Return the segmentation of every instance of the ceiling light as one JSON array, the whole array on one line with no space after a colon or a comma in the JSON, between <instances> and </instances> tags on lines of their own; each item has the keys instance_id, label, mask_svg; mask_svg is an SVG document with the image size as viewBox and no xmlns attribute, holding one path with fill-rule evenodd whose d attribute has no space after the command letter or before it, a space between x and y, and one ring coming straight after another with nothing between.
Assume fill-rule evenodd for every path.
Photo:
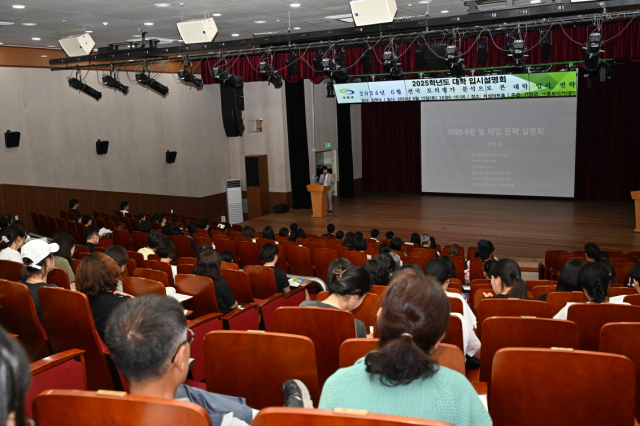
<instances>
[{"instance_id":1,"label":"ceiling light","mask_svg":"<svg viewBox=\"0 0 640 426\"><path fill-rule=\"evenodd\" d=\"M152 26L155 25L151 22L145 22L144 25L148 26Z\"/></svg>"},{"instance_id":2,"label":"ceiling light","mask_svg":"<svg viewBox=\"0 0 640 426\"><path fill-rule=\"evenodd\" d=\"M259 24L263 24L267 22L268 21L262 20L258 20L260 21L254 21L254 23Z\"/></svg>"},{"instance_id":3,"label":"ceiling light","mask_svg":"<svg viewBox=\"0 0 640 426\"><path fill-rule=\"evenodd\" d=\"M302 28L298 27L295 27L292 29L296 30L300 30Z\"/></svg>"},{"instance_id":4,"label":"ceiling light","mask_svg":"<svg viewBox=\"0 0 640 426\"><path fill-rule=\"evenodd\" d=\"M87 30L84 32L89 33L93 33L93 31L91 30Z\"/></svg>"},{"instance_id":5,"label":"ceiling light","mask_svg":"<svg viewBox=\"0 0 640 426\"><path fill-rule=\"evenodd\" d=\"M218 17L222 15L219 13L215 13L211 16Z\"/></svg>"},{"instance_id":6,"label":"ceiling light","mask_svg":"<svg viewBox=\"0 0 640 426\"><path fill-rule=\"evenodd\" d=\"M6 26L10 25L14 25L14 23L12 22L6 22L0 21L0 25Z\"/></svg>"},{"instance_id":7,"label":"ceiling light","mask_svg":"<svg viewBox=\"0 0 640 426\"><path fill-rule=\"evenodd\" d=\"M23 9L26 7L23 5L13 5L12 7L15 9Z\"/></svg>"},{"instance_id":8,"label":"ceiling light","mask_svg":"<svg viewBox=\"0 0 640 426\"><path fill-rule=\"evenodd\" d=\"M442 10L441 13L449 13L449 10Z\"/></svg>"},{"instance_id":9,"label":"ceiling light","mask_svg":"<svg viewBox=\"0 0 640 426\"><path fill-rule=\"evenodd\" d=\"M108 22L102 22L102 24L106 26L107 24L108 26Z\"/></svg>"},{"instance_id":10,"label":"ceiling light","mask_svg":"<svg viewBox=\"0 0 640 426\"><path fill-rule=\"evenodd\" d=\"M234 37L239 37L239 34L235 33L234 33L230 35Z\"/></svg>"},{"instance_id":11,"label":"ceiling light","mask_svg":"<svg viewBox=\"0 0 640 426\"><path fill-rule=\"evenodd\" d=\"M159 7L170 7L171 5L171 3L156 3L158 4L154 4L154 6Z\"/></svg>"},{"instance_id":12,"label":"ceiling light","mask_svg":"<svg viewBox=\"0 0 640 426\"><path fill-rule=\"evenodd\" d=\"M38 24L34 23L22 23L23 26L35 26Z\"/></svg>"},{"instance_id":13,"label":"ceiling light","mask_svg":"<svg viewBox=\"0 0 640 426\"><path fill-rule=\"evenodd\" d=\"M431 0L421 0L416 3L420 4L429 4L433 1Z\"/></svg>"},{"instance_id":14,"label":"ceiling light","mask_svg":"<svg viewBox=\"0 0 640 426\"><path fill-rule=\"evenodd\" d=\"M35 41L39 41L42 39L38 37L33 37L32 40Z\"/></svg>"},{"instance_id":15,"label":"ceiling light","mask_svg":"<svg viewBox=\"0 0 640 426\"><path fill-rule=\"evenodd\" d=\"M292 7L300 7L300 4L298 3L293 3L289 5Z\"/></svg>"},{"instance_id":16,"label":"ceiling light","mask_svg":"<svg viewBox=\"0 0 640 426\"><path fill-rule=\"evenodd\" d=\"M53 48L59 47L55 45L46 45L46 47Z\"/></svg>"},{"instance_id":17,"label":"ceiling light","mask_svg":"<svg viewBox=\"0 0 640 426\"><path fill-rule=\"evenodd\" d=\"M46 58L48 56L46 55L41 55L42 58Z\"/></svg>"},{"instance_id":18,"label":"ceiling light","mask_svg":"<svg viewBox=\"0 0 640 426\"><path fill-rule=\"evenodd\" d=\"M534 4L541 3L541 0L531 0L530 3Z\"/></svg>"},{"instance_id":19,"label":"ceiling light","mask_svg":"<svg viewBox=\"0 0 640 426\"><path fill-rule=\"evenodd\" d=\"M332 20L337 19L341 19L348 18L352 17L352 14L344 14L342 15L338 15L326 16L325 19L330 19Z\"/></svg>"},{"instance_id":20,"label":"ceiling light","mask_svg":"<svg viewBox=\"0 0 640 426\"><path fill-rule=\"evenodd\" d=\"M96 48L93 49L94 52L98 52L98 49Z\"/></svg>"}]
</instances>

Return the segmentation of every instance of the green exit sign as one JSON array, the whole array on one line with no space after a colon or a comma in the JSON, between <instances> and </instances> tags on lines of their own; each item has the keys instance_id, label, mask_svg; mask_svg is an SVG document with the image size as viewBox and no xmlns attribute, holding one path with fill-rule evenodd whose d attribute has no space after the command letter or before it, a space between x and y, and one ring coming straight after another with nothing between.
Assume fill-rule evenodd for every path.
<instances>
[{"instance_id":1,"label":"green exit sign","mask_svg":"<svg viewBox=\"0 0 640 426\"><path fill-rule=\"evenodd\" d=\"M326 142L326 147L329 148L331 147L331 142Z\"/></svg>"}]
</instances>

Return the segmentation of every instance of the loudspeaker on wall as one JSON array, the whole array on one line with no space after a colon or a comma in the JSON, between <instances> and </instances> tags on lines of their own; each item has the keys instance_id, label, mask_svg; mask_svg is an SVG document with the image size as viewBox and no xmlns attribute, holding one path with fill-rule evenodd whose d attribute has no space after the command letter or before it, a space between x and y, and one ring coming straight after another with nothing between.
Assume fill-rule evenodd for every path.
<instances>
[{"instance_id":1,"label":"loudspeaker on wall","mask_svg":"<svg viewBox=\"0 0 640 426\"><path fill-rule=\"evenodd\" d=\"M7 130L5 134L5 146L8 148L12 148L17 147L19 146L20 136L20 132L12 132L8 130Z\"/></svg>"},{"instance_id":2,"label":"loudspeaker on wall","mask_svg":"<svg viewBox=\"0 0 640 426\"><path fill-rule=\"evenodd\" d=\"M170 164L175 162L177 154L177 152L175 151L171 151L167 150L166 155L166 163Z\"/></svg>"},{"instance_id":3,"label":"loudspeaker on wall","mask_svg":"<svg viewBox=\"0 0 640 426\"><path fill-rule=\"evenodd\" d=\"M102 141L98 139L96 143L96 151L98 155L103 155L107 153L108 151L109 141Z\"/></svg>"}]
</instances>

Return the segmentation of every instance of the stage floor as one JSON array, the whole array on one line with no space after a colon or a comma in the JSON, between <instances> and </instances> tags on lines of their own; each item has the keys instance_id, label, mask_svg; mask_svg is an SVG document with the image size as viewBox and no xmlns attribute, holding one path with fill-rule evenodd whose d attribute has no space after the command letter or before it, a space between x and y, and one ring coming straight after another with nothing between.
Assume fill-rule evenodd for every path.
<instances>
[{"instance_id":1,"label":"stage floor","mask_svg":"<svg viewBox=\"0 0 640 426\"><path fill-rule=\"evenodd\" d=\"M259 231L269 224L276 231L295 222L308 233L320 234L325 233L327 224L333 223L338 231L362 231L368 238L370 229L379 228L382 238L389 229L406 242L413 232L431 234L441 246L456 243L466 248L483 238L492 241L496 249L494 254L499 258L509 257L519 261L543 260L546 249L566 249L570 251L583 247L586 242L594 242L604 249L615 249L625 251L640 250L640 233L634 232L635 225L634 206L632 201L596 201L510 198L383 193L364 193L351 200L334 197L334 213L324 218L311 218L311 209L291 210L284 214L271 214L244 222Z\"/></svg>"}]
</instances>

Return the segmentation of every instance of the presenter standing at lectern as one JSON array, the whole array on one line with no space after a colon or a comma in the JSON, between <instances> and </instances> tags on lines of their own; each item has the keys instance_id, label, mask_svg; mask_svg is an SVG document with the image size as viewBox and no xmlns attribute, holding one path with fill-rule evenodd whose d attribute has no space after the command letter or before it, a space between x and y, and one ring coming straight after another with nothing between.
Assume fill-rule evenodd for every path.
<instances>
[{"instance_id":1,"label":"presenter standing at lectern","mask_svg":"<svg viewBox=\"0 0 640 426\"><path fill-rule=\"evenodd\" d=\"M323 166L322 169L323 175L320 176L319 180L319 184L329 187L326 193L327 195L328 209L328 213L332 215L332 198L333 186L335 183L335 174L329 174L327 166Z\"/></svg>"}]
</instances>

